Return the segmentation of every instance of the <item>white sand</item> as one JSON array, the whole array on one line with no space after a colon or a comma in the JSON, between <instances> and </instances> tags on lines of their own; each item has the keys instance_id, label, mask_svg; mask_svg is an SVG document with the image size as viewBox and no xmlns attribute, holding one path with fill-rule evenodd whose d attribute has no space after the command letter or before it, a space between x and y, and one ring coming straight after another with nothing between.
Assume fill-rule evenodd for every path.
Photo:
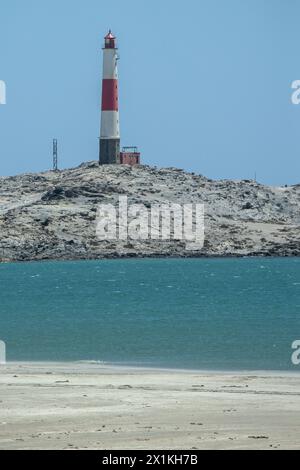
<instances>
[{"instance_id":1,"label":"white sand","mask_svg":"<svg viewBox=\"0 0 300 470\"><path fill-rule=\"evenodd\" d=\"M172 371L110 367L93 364L73 363L68 364L40 363L12 363L0 367L0 449L163 449L300 449L300 374L275 373L213 373L189 371Z\"/></svg>"}]
</instances>

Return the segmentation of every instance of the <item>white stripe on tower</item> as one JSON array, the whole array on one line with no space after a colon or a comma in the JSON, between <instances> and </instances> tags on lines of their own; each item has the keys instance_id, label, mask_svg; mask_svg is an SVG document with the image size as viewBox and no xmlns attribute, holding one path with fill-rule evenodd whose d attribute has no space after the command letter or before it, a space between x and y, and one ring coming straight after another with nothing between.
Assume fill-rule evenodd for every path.
<instances>
[{"instance_id":1,"label":"white stripe on tower","mask_svg":"<svg viewBox=\"0 0 300 470\"><path fill-rule=\"evenodd\" d=\"M118 93L118 79L117 62L118 58L117 54L116 39L110 31L105 38L105 44L103 50L103 69L102 92L101 122L100 143L100 163L119 163L120 153L120 141L119 118Z\"/></svg>"}]
</instances>

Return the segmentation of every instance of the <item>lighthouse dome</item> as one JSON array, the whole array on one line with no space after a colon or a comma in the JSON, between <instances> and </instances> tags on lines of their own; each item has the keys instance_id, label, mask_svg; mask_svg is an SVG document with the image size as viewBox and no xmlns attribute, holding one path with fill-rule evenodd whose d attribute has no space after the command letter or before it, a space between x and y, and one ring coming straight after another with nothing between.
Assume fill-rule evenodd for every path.
<instances>
[{"instance_id":1,"label":"lighthouse dome","mask_svg":"<svg viewBox=\"0 0 300 470\"><path fill-rule=\"evenodd\" d=\"M105 48L115 49L116 47L116 38L112 33L110 29L107 35L106 35L104 39L105 39Z\"/></svg>"}]
</instances>

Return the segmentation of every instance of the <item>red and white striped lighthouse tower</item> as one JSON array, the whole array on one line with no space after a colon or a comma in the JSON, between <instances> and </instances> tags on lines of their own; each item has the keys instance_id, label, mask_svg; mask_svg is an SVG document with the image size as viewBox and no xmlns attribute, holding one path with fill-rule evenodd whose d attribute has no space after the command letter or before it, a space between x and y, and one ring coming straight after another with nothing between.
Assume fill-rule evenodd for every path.
<instances>
[{"instance_id":1,"label":"red and white striped lighthouse tower","mask_svg":"<svg viewBox=\"0 0 300 470\"><path fill-rule=\"evenodd\" d=\"M117 63L118 59L116 43L116 38L110 31L105 37L105 42L103 50L103 69L102 92L101 125L100 139L99 160L100 164L120 164L120 141L119 118L118 93L118 78Z\"/></svg>"}]
</instances>

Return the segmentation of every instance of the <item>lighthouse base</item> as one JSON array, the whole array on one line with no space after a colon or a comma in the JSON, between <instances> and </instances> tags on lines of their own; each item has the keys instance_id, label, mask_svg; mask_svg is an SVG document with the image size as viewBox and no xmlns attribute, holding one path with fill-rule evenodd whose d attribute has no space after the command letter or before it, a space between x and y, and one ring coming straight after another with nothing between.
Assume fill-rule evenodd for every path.
<instances>
[{"instance_id":1,"label":"lighthouse base","mask_svg":"<svg viewBox=\"0 0 300 470\"><path fill-rule=\"evenodd\" d=\"M100 139L99 152L99 164L120 164L120 139Z\"/></svg>"}]
</instances>

